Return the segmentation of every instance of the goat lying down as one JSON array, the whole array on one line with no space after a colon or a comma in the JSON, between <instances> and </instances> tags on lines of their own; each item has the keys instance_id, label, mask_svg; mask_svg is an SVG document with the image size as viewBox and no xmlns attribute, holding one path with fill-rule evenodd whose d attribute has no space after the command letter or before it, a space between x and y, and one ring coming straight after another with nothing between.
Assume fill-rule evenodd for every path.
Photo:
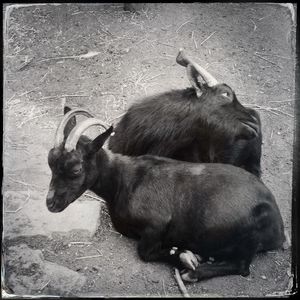
<instances>
[{"instance_id":1,"label":"goat lying down","mask_svg":"<svg viewBox=\"0 0 300 300\"><path fill-rule=\"evenodd\" d=\"M103 149L103 145L113 131L112 126L93 140L81 134L90 127L103 124L99 119L89 118L76 126L75 114L81 114L90 117L87 111L80 109L71 110L66 113L57 130L54 148L49 151L48 162L52 172L52 177L46 201L49 212L60 212L89 189L106 201L112 222L117 231L129 237L138 239L138 255L145 261L164 261L178 267L184 267L182 279L192 282L216 276L235 274L248 275L250 263L257 252L280 248L284 241L283 222L274 197L264 184L254 175L240 168L227 164L196 164L148 155L136 157L123 156ZM216 259L214 263L206 262L209 257ZM202 261L197 260L197 256L201 257Z\"/></svg>"},{"instance_id":2,"label":"goat lying down","mask_svg":"<svg viewBox=\"0 0 300 300\"><path fill-rule=\"evenodd\" d=\"M115 135L109 139L109 149L116 153L132 156L137 156L147 154L156 155L190 162L223 163L230 164L241 167L259 177L261 173L261 166L260 168L262 136L259 114L254 110L243 106L238 100L234 92L228 85L219 83L213 76L187 56L181 49L176 60L179 65L186 67L187 75L192 87L185 89L172 91L148 97L132 105L117 125L115 129ZM199 75L204 79L204 85L198 79Z\"/></svg>"}]
</instances>

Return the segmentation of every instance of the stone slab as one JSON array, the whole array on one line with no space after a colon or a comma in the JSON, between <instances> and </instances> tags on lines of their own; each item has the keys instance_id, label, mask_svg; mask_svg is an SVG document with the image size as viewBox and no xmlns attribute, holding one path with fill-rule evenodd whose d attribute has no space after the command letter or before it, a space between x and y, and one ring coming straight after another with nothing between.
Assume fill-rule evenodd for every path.
<instances>
[{"instance_id":1,"label":"stone slab","mask_svg":"<svg viewBox=\"0 0 300 300\"><path fill-rule=\"evenodd\" d=\"M3 199L4 207L3 216L4 238L14 238L20 236L26 236L43 235L51 237L52 233L61 232L68 232L72 230L85 230L88 236L93 236L98 227L100 215L101 203L95 200L89 200L83 201L77 200L71 204L63 211L59 213L53 213L49 212L46 206L46 196L43 192L27 189L29 190L15 191L8 190L3 193ZM80 199L83 199L83 195Z\"/></svg>"},{"instance_id":2,"label":"stone slab","mask_svg":"<svg viewBox=\"0 0 300 300\"><path fill-rule=\"evenodd\" d=\"M6 275L5 273L6 285L14 295L27 296L47 295L62 296L67 296L71 291L73 295L82 288L86 281L85 276L79 273L65 267L45 260L41 251L32 249L25 244L18 245L9 247L6 256L5 266Z\"/></svg>"}]
</instances>

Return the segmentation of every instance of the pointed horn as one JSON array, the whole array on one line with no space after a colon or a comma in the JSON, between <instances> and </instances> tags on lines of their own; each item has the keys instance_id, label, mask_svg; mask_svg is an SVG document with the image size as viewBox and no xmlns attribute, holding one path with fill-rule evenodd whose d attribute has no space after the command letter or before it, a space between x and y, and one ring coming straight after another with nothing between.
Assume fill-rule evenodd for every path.
<instances>
[{"instance_id":1,"label":"pointed horn","mask_svg":"<svg viewBox=\"0 0 300 300\"><path fill-rule=\"evenodd\" d=\"M74 109L65 114L58 127L56 133L55 138L54 147L57 147L63 142L64 138L64 129L70 119L74 116L78 114L84 115L88 117L93 117L93 115L86 110L85 109L77 108L78 109Z\"/></svg>"},{"instance_id":2,"label":"pointed horn","mask_svg":"<svg viewBox=\"0 0 300 300\"><path fill-rule=\"evenodd\" d=\"M179 51L178 56L177 54L176 62L182 66L186 67L191 64L202 77L209 87L211 87L218 84L218 81L207 71L206 70L191 59L185 54L182 48Z\"/></svg>"},{"instance_id":3,"label":"pointed horn","mask_svg":"<svg viewBox=\"0 0 300 300\"><path fill-rule=\"evenodd\" d=\"M197 81L197 77L198 73L196 69L191 65L189 64L186 69L187 71L187 75L188 79L190 82L192 86L196 92L197 97L200 98L202 94L201 88L202 84L201 83Z\"/></svg>"},{"instance_id":4,"label":"pointed horn","mask_svg":"<svg viewBox=\"0 0 300 300\"><path fill-rule=\"evenodd\" d=\"M65 149L69 152L76 149L76 146L80 137L83 133L85 131L90 127L93 126L98 125L102 127L103 127L106 131L109 126L102 121L98 119L94 118L90 118L92 119L88 119L79 124L74 128L73 128L68 137L65 144Z\"/></svg>"}]
</instances>

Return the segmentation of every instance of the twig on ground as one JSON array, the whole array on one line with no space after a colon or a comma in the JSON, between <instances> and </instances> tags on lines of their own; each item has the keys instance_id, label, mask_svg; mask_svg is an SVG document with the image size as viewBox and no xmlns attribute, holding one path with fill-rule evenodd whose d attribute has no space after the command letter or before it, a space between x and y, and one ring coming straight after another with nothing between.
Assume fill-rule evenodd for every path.
<instances>
[{"instance_id":1,"label":"twig on ground","mask_svg":"<svg viewBox=\"0 0 300 300\"><path fill-rule=\"evenodd\" d=\"M40 80L40 82L44 82L43 81L48 74L50 70L48 69L47 71Z\"/></svg>"},{"instance_id":2,"label":"twig on ground","mask_svg":"<svg viewBox=\"0 0 300 300\"><path fill-rule=\"evenodd\" d=\"M27 194L28 194L26 199L23 204L23 205L20 206L17 210L13 211L6 210L5 212L8 213L16 213L20 211L28 202L30 198L30 193L28 188Z\"/></svg>"},{"instance_id":3,"label":"twig on ground","mask_svg":"<svg viewBox=\"0 0 300 300\"><path fill-rule=\"evenodd\" d=\"M37 87L29 91L27 91L17 96L20 97L26 95L36 90L37 89L39 89Z\"/></svg>"},{"instance_id":4,"label":"twig on ground","mask_svg":"<svg viewBox=\"0 0 300 300\"><path fill-rule=\"evenodd\" d=\"M35 63L39 63L52 60L56 60L67 59L77 59L78 57L78 55L73 55L75 56L66 56L56 57L44 59L38 61Z\"/></svg>"},{"instance_id":5,"label":"twig on ground","mask_svg":"<svg viewBox=\"0 0 300 300\"><path fill-rule=\"evenodd\" d=\"M61 46L73 40L75 40L82 37L80 34L79 36L72 38L64 42L59 46Z\"/></svg>"},{"instance_id":6,"label":"twig on ground","mask_svg":"<svg viewBox=\"0 0 300 300\"><path fill-rule=\"evenodd\" d=\"M260 21L272 15L273 14L269 14L269 15L262 17L258 19Z\"/></svg>"},{"instance_id":7,"label":"twig on ground","mask_svg":"<svg viewBox=\"0 0 300 300\"><path fill-rule=\"evenodd\" d=\"M257 54L257 53L258 52L254 53L254 55L272 64L280 68L283 68L281 66L263 57Z\"/></svg>"},{"instance_id":8,"label":"twig on ground","mask_svg":"<svg viewBox=\"0 0 300 300\"><path fill-rule=\"evenodd\" d=\"M177 34L179 30L186 24L192 22L192 18L191 20L185 22L180 25L176 31Z\"/></svg>"},{"instance_id":9,"label":"twig on ground","mask_svg":"<svg viewBox=\"0 0 300 300\"><path fill-rule=\"evenodd\" d=\"M265 53L257 52L255 53L259 55L272 56L277 57L290 60L290 58L288 57L286 57L272 53Z\"/></svg>"},{"instance_id":10,"label":"twig on ground","mask_svg":"<svg viewBox=\"0 0 300 300\"><path fill-rule=\"evenodd\" d=\"M40 100L46 100L56 98L60 98L60 96L47 96L39 99Z\"/></svg>"},{"instance_id":11,"label":"twig on ground","mask_svg":"<svg viewBox=\"0 0 300 300\"><path fill-rule=\"evenodd\" d=\"M213 33L209 35L206 39L201 42L200 46L201 46L209 39L217 32L215 30Z\"/></svg>"},{"instance_id":12,"label":"twig on ground","mask_svg":"<svg viewBox=\"0 0 300 300\"><path fill-rule=\"evenodd\" d=\"M13 54L13 56L17 56L19 53L25 49L25 47L24 47L20 49Z\"/></svg>"},{"instance_id":13,"label":"twig on ground","mask_svg":"<svg viewBox=\"0 0 300 300\"><path fill-rule=\"evenodd\" d=\"M174 58L174 55L164 54L166 55L162 58L169 57Z\"/></svg>"},{"instance_id":14,"label":"twig on ground","mask_svg":"<svg viewBox=\"0 0 300 300\"><path fill-rule=\"evenodd\" d=\"M152 80L157 77L164 75L165 75L165 73L161 73L159 74L154 76L148 79L145 80L148 81Z\"/></svg>"},{"instance_id":15,"label":"twig on ground","mask_svg":"<svg viewBox=\"0 0 300 300\"><path fill-rule=\"evenodd\" d=\"M102 256L103 254L101 252L97 247L96 249L96 246L92 244L93 247L99 254L100 255Z\"/></svg>"},{"instance_id":16,"label":"twig on ground","mask_svg":"<svg viewBox=\"0 0 300 300\"><path fill-rule=\"evenodd\" d=\"M89 95L83 95L75 94L71 94L67 95L69 94L65 94L58 97L89 97Z\"/></svg>"},{"instance_id":17,"label":"twig on ground","mask_svg":"<svg viewBox=\"0 0 300 300\"><path fill-rule=\"evenodd\" d=\"M257 27L254 21L251 19L251 21L254 25L254 27L253 31L255 32L257 28Z\"/></svg>"},{"instance_id":18,"label":"twig on ground","mask_svg":"<svg viewBox=\"0 0 300 300\"><path fill-rule=\"evenodd\" d=\"M98 20L98 21L104 28L105 29L100 28L100 30L107 34L111 35L113 38L114 36L105 26L102 22Z\"/></svg>"},{"instance_id":19,"label":"twig on ground","mask_svg":"<svg viewBox=\"0 0 300 300\"><path fill-rule=\"evenodd\" d=\"M259 109L263 110L268 111L276 115L280 115L279 113L286 115L292 118L294 118L294 116L288 113L282 111L277 108L267 107L262 106L255 104L247 104L249 105L245 105L251 107L251 106L255 106L258 110Z\"/></svg>"},{"instance_id":20,"label":"twig on ground","mask_svg":"<svg viewBox=\"0 0 300 300\"><path fill-rule=\"evenodd\" d=\"M33 60L33 58L32 58L29 60L26 59L24 63L17 69L17 71L21 71L25 69Z\"/></svg>"},{"instance_id":21,"label":"twig on ground","mask_svg":"<svg viewBox=\"0 0 300 300\"><path fill-rule=\"evenodd\" d=\"M6 103L9 104L10 102L10 100L11 102L14 97L15 97L16 93L14 93L12 97L7 100Z\"/></svg>"},{"instance_id":22,"label":"twig on ground","mask_svg":"<svg viewBox=\"0 0 300 300\"><path fill-rule=\"evenodd\" d=\"M102 92L101 91L100 96L113 95L119 95L117 93L107 92Z\"/></svg>"},{"instance_id":23,"label":"twig on ground","mask_svg":"<svg viewBox=\"0 0 300 300\"><path fill-rule=\"evenodd\" d=\"M87 193L84 193L84 196L86 196L101 202L103 203L107 203L105 201L98 197L91 195Z\"/></svg>"},{"instance_id":24,"label":"twig on ground","mask_svg":"<svg viewBox=\"0 0 300 300\"><path fill-rule=\"evenodd\" d=\"M22 126L28 122L33 120L34 119L41 117L47 114L48 114L48 112L44 112L46 113L43 113L39 115L33 117L25 120L18 125L17 128L21 128Z\"/></svg>"},{"instance_id":25,"label":"twig on ground","mask_svg":"<svg viewBox=\"0 0 300 300\"><path fill-rule=\"evenodd\" d=\"M257 105L253 105L257 108L255 109L259 109L263 110L268 111L278 116L279 116L279 114L273 111L272 110L270 107L264 107Z\"/></svg>"},{"instance_id":26,"label":"twig on ground","mask_svg":"<svg viewBox=\"0 0 300 300\"><path fill-rule=\"evenodd\" d=\"M184 297L190 297L190 295L189 295L185 286L182 280L178 269L176 267L175 269L175 278L179 287L180 290Z\"/></svg>"},{"instance_id":27,"label":"twig on ground","mask_svg":"<svg viewBox=\"0 0 300 300\"><path fill-rule=\"evenodd\" d=\"M175 46L165 43L164 43L157 41L157 43L167 46L174 48Z\"/></svg>"},{"instance_id":28,"label":"twig on ground","mask_svg":"<svg viewBox=\"0 0 300 300\"><path fill-rule=\"evenodd\" d=\"M280 110L277 108L272 108L272 110L273 110L280 113L290 117L293 118L294 118L294 116L290 114Z\"/></svg>"},{"instance_id":29,"label":"twig on ground","mask_svg":"<svg viewBox=\"0 0 300 300\"><path fill-rule=\"evenodd\" d=\"M95 258L100 257L104 255L100 255L99 253L99 255L94 255L88 256L78 257L74 259L76 260L84 259Z\"/></svg>"},{"instance_id":30,"label":"twig on ground","mask_svg":"<svg viewBox=\"0 0 300 300\"><path fill-rule=\"evenodd\" d=\"M146 75L147 74L142 74L140 75L139 76L135 83L134 82L136 88L143 79Z\"/></svg>"},{"instance_id":31,"label":"twig on ground","mask_svg":"<svg viewBox=\"0 0 300 300\"><path fill-rule=\"evenodd\" d=\"M61 95L49 96L38 99L41 100L45 100L57 98L73 97L91 97L88 95L81 95L75 94L73 95Z\"/></svg>"},{"instance_id":32,"label":"twig on ground","mask_svg":"<svg viewBox=\"0 0 300 300\"><path fill-rule=\"evenodd\" d=\"M14 182L19 183L26 186L30 186L39 187L37 185L26 183L26 182L13 179L9 176L8 177L9 179Z\"/></svg>"},{"instance_id":33,"label":"twig on ground","mask_svg":"<svg viewBox=\"0 0 300 300\"><path fill-rule=\"evenodd\" d=\"M162 278L162 283L164 295L166 296L167 294L165 288L164 278L163 280Z\"/></svg>"},{"instance_id":34,"label":"twig on ground","mask_svg":"<svg viewBox=\"0 0 300 300\"><path fill-rule=\"evenodd\" d=\"M93 243L91 242L83 242L80 241L76 242L72 242L68 243L71 245L75 245L80 244L78 245L84 244L85 246L85 244L89 245Z\"/></svg>"},{"instance_id":35,"label":"twig on ground","mask_svg":"<svg viewBox=\"0 0 300 300\"><path fill-rule=\"evenodd\" d=\"M39 291L40 292L52 281L50 280L40 288Z\"/></svg>"},{"instance_id":36,"label":"twig on ground","mask_svg":"<svg viewBox=\"0 0 300 300\"><path fill-rule=\"evenodd\" d=\"M91 51L85 54L78 55L64 56L48 58L37 61L36 63L39 63L52 60L56 60L69 59L75 59L90 58L100 54L100 52Z\"/></svg>"},{"instance_id":37,"label":"twig on ground","mask_svg":"<svg viewBox=\"0 0 300 300\"><path fill-rule=\"evenodd\" d=\"M141 40L135 44L133 45L136 46L145 41L147 41L147 39L145 38Z\"/></svg>"},{"instance_id":38,"label":"twig on ground","mask_svg":"<svg viewBox=\"0 0 300 300\"><path fill-rule=\"evenodd\" d=\"M192 31L192 34L191 38L194 44L196 49L198 49L198 46L194 36L194 31Z\"/></svg>"},{"instance_id":39,"label":"twig on ground","mask_svg":"<svg viewBox=\"0 0 300 300\"><path fill-rule=\"evenodd\" d=\"M122 236L122 234L116 231L109 229L110 232L117 234L121 236Z\"/></svg>"},{"instance_id":40,"label":"twig on ground","mask_svg":"<svg viewBox=\"0 0 300 300\"><path fill-rule=\"evenodd\" d=\"M269 101L269 103L283 103L294 102L294 100L281 100L277 101Z\"/></svg>"}]
</instances>

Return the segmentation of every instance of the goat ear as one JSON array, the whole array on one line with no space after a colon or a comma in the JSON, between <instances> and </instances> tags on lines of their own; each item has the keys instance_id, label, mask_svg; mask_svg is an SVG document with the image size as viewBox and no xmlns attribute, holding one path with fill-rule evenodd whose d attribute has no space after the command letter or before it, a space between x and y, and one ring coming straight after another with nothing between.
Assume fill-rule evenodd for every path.
<instances>
[{"instance_id":1,"label":"goat ear","mask_svg":"<svg viewBox=\"0 0 300 300\"><path fill-rule=\"evenodd\" d=\"M64 106L64 114L69 113L67 112L71 111L71 108L67 106Z\"/></svg>"},{"instance_id":2,"label":"goat ear","mask_svg":"<svg viewBox=\"0 0 300 300\"><path fill-rule=\"evenodd\" d=\"M105 132L101 134L96 138L89 144L89 154L92 154L96 152L102 147L105 142L109 137L113 131L113 126L110 127L110 128L105 131Z\"/></svg>"},{"instance_id":3,"label":"goat ear","mask_svg":"<svg viewBox=\"0 0 300 300\"><path fill-rule=\"evenodd\" d=\"M70 133L72 129L76 126L76 118L75 116L71 118L66 125L64 129L64 138L66 139ZM64 114L68 113L71 109L70 107L66 106L64 108Z\"/></svg>"}]
</instances>

